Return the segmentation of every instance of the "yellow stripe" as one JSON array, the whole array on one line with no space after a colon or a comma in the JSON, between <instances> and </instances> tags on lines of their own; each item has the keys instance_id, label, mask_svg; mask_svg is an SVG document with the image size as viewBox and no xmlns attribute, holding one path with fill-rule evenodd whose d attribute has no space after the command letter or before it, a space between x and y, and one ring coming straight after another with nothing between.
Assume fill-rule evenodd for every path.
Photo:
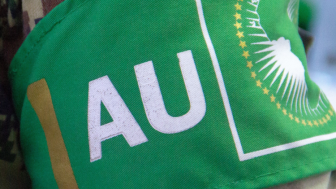
<instances>
[{"instance_id":1,"label":"yellow stripe","mask_svg":"<svg viewBox=\"0 0 336 189\"><path fill-rule=\"evenodd\" d=\"M69 158L59 126L54 109L49 89L45 79L42 79L28 86L27 93L28 99L30 102L38 117L44 131L46 139L53 171L55 179L57 183L59 188L64 189L73 189L78 188L77 184L70 162Z\"/></svg>"}]
</instances>

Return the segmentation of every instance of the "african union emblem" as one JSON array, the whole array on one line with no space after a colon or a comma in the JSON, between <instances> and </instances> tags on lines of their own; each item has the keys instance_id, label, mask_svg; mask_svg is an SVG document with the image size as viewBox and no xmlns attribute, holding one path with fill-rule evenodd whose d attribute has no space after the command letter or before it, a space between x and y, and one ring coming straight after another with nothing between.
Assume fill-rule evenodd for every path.
<instances>
[{"instance_id":1,"label":"african union emblem","mask_svg":"<svg viewBox=\"0 0 336 189\"><path fill-rule=\"evenodd\" d=\"M232 112L227 113L232 134L240 161L244 161L258 157L271 154L323 141L336 139L335 112L325 95L310 78L307 71L307 64L305 50L299 35L297 22L298 16L298 0L236 0L232 5L232 30L235 36L236 54L239 58L239 64L233 66L240 67L239 71L232 70L241 80L230 80L234 87L229 86L227 90L230 96L231 91L247 92L244 102L232 95L230 101L239 102L240 106L236 108L233 102L231 108ZM233 77L226 77L227 82Z\"/></svg>"},{"instance_id":2,"label":"african union emblem","mask_svg":"<svg viewBox=\"0 0 336 189\"><path fill-rule=\"evenodd\" d=\"M286 9L280 8L271 14L265 5L263 8L263 3L270 3L263 0L250 0L246 2L240 2L235 3L236 14L234 15L236 23L234 25L237 29L237 36L240 40L240 46L244 49L243 55L247 60L247 67L252 70L251 77L255 79L256 86L262 88L262 92L270 96L270 102L275 104L280 111L291 120L303 125L316 126L323 126L329 122L334 112L325 95L310 79L307 73L306 62L305 56L302 52L302 44L299 42L294 46L290 35L285 31L293 30L297 30L297 14L298 0L290 0ZM286 17L287 22L271 23L266 23L271 15L277 16L276 12L282 11L287 11ZM243 27L245 31L241 31ZM275 28L277 32L273 32Z\"/></svg>"}]
</instances>

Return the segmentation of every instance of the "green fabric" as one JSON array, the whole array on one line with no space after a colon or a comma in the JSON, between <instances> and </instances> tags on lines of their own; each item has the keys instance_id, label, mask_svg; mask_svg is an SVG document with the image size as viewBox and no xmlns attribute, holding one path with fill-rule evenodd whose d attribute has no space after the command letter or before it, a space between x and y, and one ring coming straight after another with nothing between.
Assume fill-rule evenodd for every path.
<instances>
[{"instance_id":1,"label":"green fabric","mask_svg":"<svg viewBox=\"0 0 336 189\"><path fill-rule=\"evenodd\" d=\"M303 45L297 32L297 26L288 9L289 5L297 2L287 0L269 1L265 0L237 1L201 0L202 8L193 0L169 1L154 1L67 0L44 17L29 35L12 62L10 72L16 109L21 121L21 141L27 168L31 176L34 188L58 188L54 177L45 136L39 120L26 95L29 85L44 78L49 86L53 104L75 177L79 188L257 188L273 186L330 170L336 169L335 134L336 118L331 106L321 91L309 78ZM179 65L177 54L191 50L206 103L206 112L199 122L191 128L172 134L166 134L155 129L147 118L134 67L152 60L166 110L170 116L177 117L187 114L191 106ZM101 142L102 158L90 162L88 119L89 83L105 76L111 82L149 141L131 147L121 134ZM211 56L205 38L206 34L201 26L200 10L204 11L205 23L216 54ZM108 101L101 104L101 125L120 118L111 116L105 107ZM218 82L223 79L230 104L223 102L224 96ZM278 90L283 73L293 76L283 98L288 76ZM223 78L216 78L214 57L218 61ZM238 155L239 142L233 137L236 129L244 154ZM260 18L261 28L251 27ZM271 84L279 69L280 76ZM229 125L230 110L234 120ZM290 41L290 47L284 42L281 37ZM259 61L272 52L267 59ZM293 82L293 91L289 94ZM272 58L276 58L267 65Z\"/></svg>"},{"instance_id":2,"label":"green fabric","mask_svg":"<svg viewBox=\"0 0 336 189\"><path fill-rule=\"evenodd\" d=\"M300 1L299 18L299 24L301 28L307 30L307 31L311 30L311 27L312 21L314 18L316 14L316 11L313 5L312 4L305 1Z\"/></svg>"}]
</instances>

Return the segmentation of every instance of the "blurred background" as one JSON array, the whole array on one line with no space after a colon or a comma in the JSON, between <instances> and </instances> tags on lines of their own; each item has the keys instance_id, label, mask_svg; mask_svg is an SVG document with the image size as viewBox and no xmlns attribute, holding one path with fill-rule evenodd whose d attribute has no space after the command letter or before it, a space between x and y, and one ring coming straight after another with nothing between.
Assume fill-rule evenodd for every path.
<instances>
[{"instance_id":1,"label":"blurred background","mask_svg":"<svg viewBox=\"0 0 336 189\"><path fill-rule=\"evenodd\" d=\"M331 102L334 108L336 107L336 0L300 0L299 19L299 26L303 29L311 33L313 37L313 41L311 47L308 52L307 59L308 57L308 67L310 75L313 81L317 83L327 96Z\"/></svg>"}]
</instances>

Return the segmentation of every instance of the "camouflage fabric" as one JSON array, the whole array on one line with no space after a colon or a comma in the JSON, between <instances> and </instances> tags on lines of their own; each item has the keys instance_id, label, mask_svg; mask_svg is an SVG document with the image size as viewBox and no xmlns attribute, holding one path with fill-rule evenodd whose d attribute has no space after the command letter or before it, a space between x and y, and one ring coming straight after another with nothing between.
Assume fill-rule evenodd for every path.
<instances>
[{"instance_id":1,"label":"camouflage fabric","mask_svg":"<svg viewBox=\"0 0 336 189\"><path fill-rule=\"evenodd\" d=\"M7 71L10 63L14 55L22 43L24 39L40 20L47 14L57 5L64 0L34 0L21 2L21 0L0 0L0 188L2 189L31 188L30 180L25 168L20 152L19 137L19 123L15 118L10 97L11 95L7 75Z\"/></svg>"},{"instance_id":2,"label":"camouflage fabric","mask_svg":"<svg viewBox=\"0 0 336 189\"><path fill-rule=\"evenodd\" d=\"M20 0L1 0L0 3L0 85L0 158L0 188L8 189L15 188L29 188L30 184L29 178L26 172L20 152L18 136L19 130L19 125L14 116L13 110L10 97L10 91L7 76L7 72L10 62L23 40L22 29L22 16L21 12L22 8Z\"/></svg>"},{"instance_id":3,"label":"camouflage fabric","mask_svg":"<svg viewBox=\"0 0 336 189\"><path fill-rule=\"evenodd\" d=\"M22 40L21 40L18 45L15 41L17 41L22 33L22 27L21 16L22 18L21 9L21 1L19 0L1 0L0 3L0 47L1 63L3 66L4 62L8 68L9 63L17 50L17 49L22 42ZM13 45L17 47L15 49Z\"/></svg>"},{"instance_id":4,"label":"camouflage fabric","mask_svg":"<svg viewBox=\"0 0 336 189\"><path fill-rule=\"evenodd\" d=\"M26 172L22 157L20 152L20 148L18 136L19 130L19 125L15 118L13 114L13 110L10 102L7 97L3 92L2 88L0 86L0 188L4 189L25 188L30 188L30 182L28 174Z\"/></svg>"},{"instance_id":5,"label":"camouflage fabric","mask_svg":"<svg viewBox=\"0 0 336 189\"><path fill-rule=\"evenodd\" d=\"M16 155L11 153L14 145L13 141L9 142L8 140L10 135L11 135L12 131L16 132L18 128L16 122L14 118L12 107L9 98L8 100L9 92L7 82L6 71L9 65L10 60L14 54L13 49L9 44L16 44L11 41L15 41L20 34L21 28L21 3L17 0L12 0L4 1L2 0L0 6L0 21L0 58L1 62L0 67L1 74L0 99L0 160L10 162L14 162Z\"/></svg>"},{"instance_id":6,"label":"camouflage fabric","mask_svg":"<svg viewBox=\"0 0 336 189\"><path fill-rule=\"evenodd\" d=\"M10 63L13 57L17 50L23 42L22 33L22 27L21 0L1 0L0 3L0 83L2 84L4 92L9 96L9 87L7 77L7 71Z\"/></svg>"},{"instance_id":7,"label":"camouflage fabric","mask_svg":"<svg viewBox=\"0 0 336 189\"><path fill-rule=\"evenodd\" d=\"M23 15L22 13L23 23L24 32L25 38L39 21L46 15L56 6L60 3L64 1L65 0L33 0L29 1L23 1L22 4Z\"/></svg>"}]
</instances>

